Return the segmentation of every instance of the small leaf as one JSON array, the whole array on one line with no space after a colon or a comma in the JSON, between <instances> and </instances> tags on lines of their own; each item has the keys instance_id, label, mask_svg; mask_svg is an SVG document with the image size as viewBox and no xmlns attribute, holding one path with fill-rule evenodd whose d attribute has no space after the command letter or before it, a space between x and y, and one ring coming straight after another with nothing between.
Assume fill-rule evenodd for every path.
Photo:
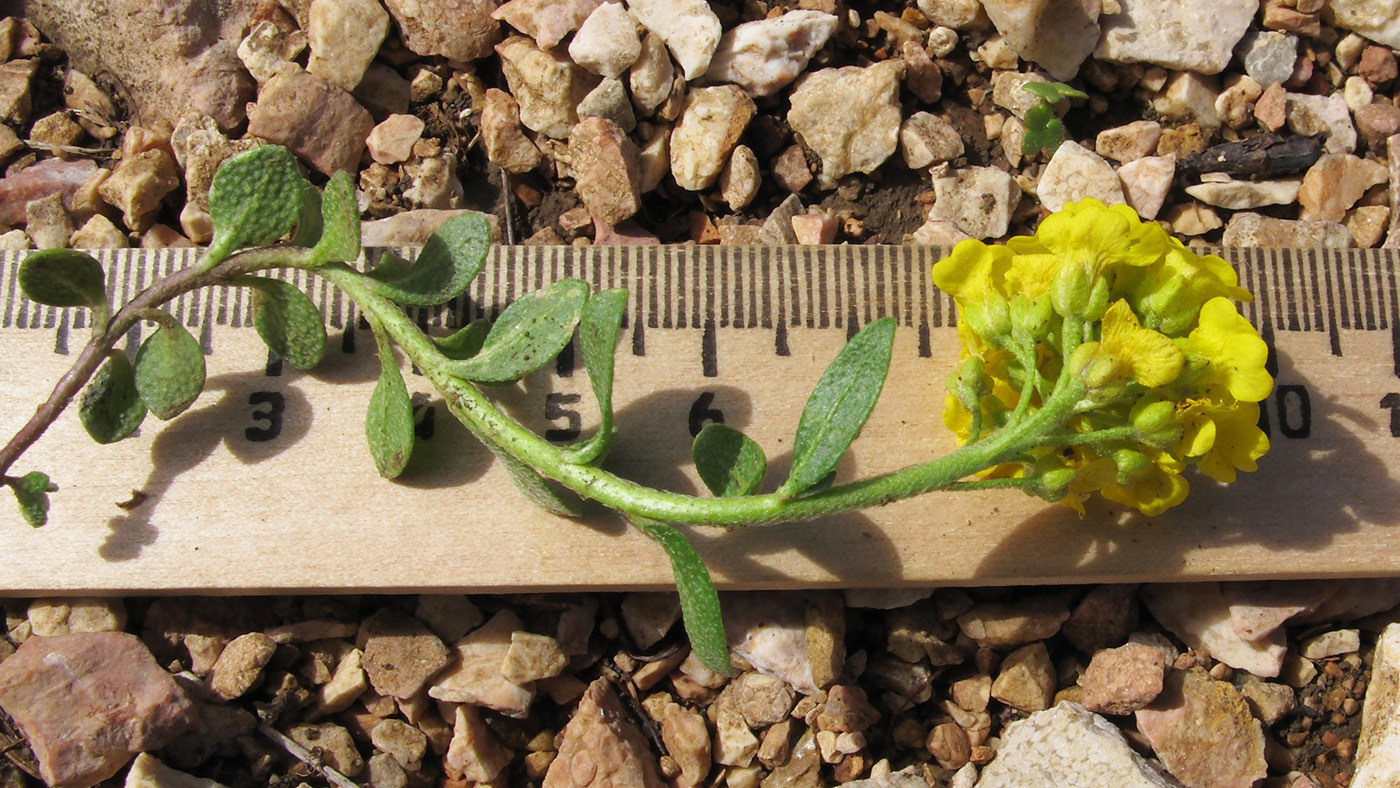
<instances>
[{"instance_id":1,"label":"small leaf","mask_svg":"<svg viewBox=\"0 0 1400 788\"><path fill-rule=\"evenodd\" d=\"M477 354L481 348L488 333L491 325L489 319L483 318L470 323L447 337L433 337L432 340L439 350L447 357L454 360L464 360Z\"/></svg>"},{"instance_id":2,"label":"small leaf","mask_svg":"<svg viewBox=\"0 0 1400 788\"><path fill-rule=\"evenodd\" d=\"M457 216L441 225L429 239L411 266L392 253L386 253L381 264L367 273L372 287L381 295L403 304L413 306L433 306L450 300L464 291L482 267L491 243L491 228L486 218L479 214L471 213Z\"/></svg>"},{"instance_id":3,"label":"small leaf","mask_svg":"<svg viewBox=\"0 0 1400 788\"><path fill-rule=\"evenodd\" d=\"M505 309L492 327L479 352L470 359L454 363L450 368L453 373L474 382L503 383L515 381L547 364L570 342L588 295L588 284L579 280L566 279L555 282L543 293L523 295Z\"/></svg>"},{"instance_id":4,"label":"small leaf","mask_svg":"<svg viewBox=\"0 0 1400 788\"><path fill-rule=\"evenodd\" d=\"M18 501L21 513L27 523L34 528L46 525L49 506L48 493L56 490L45 473L32 471L19 479L19 483L12 487Z\"/></svg>"},{"instance_id":5,"label":"small leaf","mask_svg":"<svg viewBox=\"0 0 1400 788\"><path fill-rule=\"evenodd\" d=\"M636 517L632 523L661 545L670 559L680 601L684 626L690 640L692 651L705 667L719 675L733 675L719 599L708 570L692 546L681 533L669 525Z\"/></svg>"},{"instance_id":6,"label":"small leaf","mask_svg":"<svg viewBox=\"0 0 1400 788\"><path fill-rule=\"evenodd\" d=\"M60 307L106 307L105 276L101 263L85 253L67 249L50 249L32 253L25 257L18 272L18 283L25 296L36 303Z\"/></svg>"},{"instance_id":7,"label":"small leaf","mask_svg":"<svg viewBox=\"0 0 1400 788\"><path fill-rule=\"evenodd\" d=\"M612 400L616 346L627 301L627 292L623 289L612 289L595 294L587 301L582 312L579 328L580 341L584 363L601 413L598 431L589 439L570 451L570 460L579 463L592 463L607 452L615 436Z\"/></svg>"},{"instance_id":8,"label":"small leaf","mask_svg":"<svg viewBox=\"0 0 1400 788\"><path fill-rule=\"evenodd\" d=\"M1029 109L1025 116L1026 130L1022 143L1022 153L1029 155L1041 150L1054 151L1065 139L1065 130L1063 124L1047 105L1041 104Z\"/></svg>"},{"instance_id":9,"label":"small leaf","mask_svg":"<svg viewBox=\"0 0 1400 788\"><path fill-rule=\"evenodd\" d=\"M158 419L167 420L186 410L197 398L205 384L206 370L203 353L198 341L183 327L172 319L168 321L161 321L153 334L143 342L135 357L135 386L142 400Z\"/></svg>"},{"instance_id":10,"label":"small leaf","mask_svg":"<svg viewBox=\"0 0 1400 788\"><path fill-rule=\"evenodd\" d=\"M81 397L79 411L80 420L88 433L97 443L106 444L116 442L132 434L140 425L147 413L147 409L136 388L133 367L124 352L113 352L94 375Z\"/></svg>"},{"instance_id":11,"label":"small leaf","mask_svg":"<svg viewBox=\"0 0 1400 788\"><path fill-rule=\"evenodd\" d=\"M370 399L366 416L365 429L370 451L380 476L390 479L395 478L402 473L410 458L414 444L414 428L413 407L395 355L387 339L375 332L382 371Z\"/></svg>"},{"instance_id":12,"label":"small leaf","mask_svg":"<svg viewBox=\"0 0 1400 788\"><path fill-rule=\"evenodd\" d=\"M1069 98L1088 98L1087 94L1064 83L1056 82L1045 82L1029 81L1023 84L1023 89L1036 95L1048 102L1053 103Z\"/></svg>"},{"instance_id":13,"label":"small leaf","mask_svg":"<svg viewBox=\"0 0 1400 788\"><path fill-rule=\"evenodd\" d=\"M309 369L315 366L323 356L326 342L326 331L322 316L308 296L297 288L280 280L258 277L242 277L237 283L249 286L253 290L254 325L259 335L271 350L297 369Z\"/></svg>"},{"instance_id":14,"label":"small leaf","mask_svg":"<svg viewBox=\"0 0 1400 788\"><path fill-rule=\"evenodd\" d=\"M209 195L209 206L214 228L214 236L202 266L210 266L242 248L274 243L289 231L298 220L302 206L304 181L293 155L284 147L273 145L263 145L233 156L225 161L214 176Z\"/></svg>"},{"instance_id":15,"label":"small leaf","mask_svg":"<svg viewBox=\"0 0 1400 788\"><path fill-rule=\"evenodd\" d=\"M320 198L321 206L321 235L312 252L312 265L319 265L329 262L351 262L359 256L361 227L358 205L349 175L342 171L332 176Z\"/></svg>"},{"instance_id":16,"label":"small leaf","mask_svg":"<svg viewBox=\"0 0 1400 788\"><path fill-rule=\"evenodd\" d=\"M791 472L779 492L787 496L799 493L817 483L832 470L858 434L872 411L882 389L891 358L895 324L893 318L882 318L865 326L846 346L828 368L816 386L802 413L794 440Z\"/></svg>"},{"instance_id":17,"label":"small leaf","mask_svg":"<svg viewBox=\"0 0 1400 788\"><path fill-rule=\"evenodd\" d=\"M766 459L760 446L741 432L723 424L711 422L704 427L694 439L692 454L699 475L711 492L719 498L751 494L759 485L766 471Z\"/></svg>"},{"instance_id":18,"label":"small leaf","mask_svg":"<svg viewBox=\"0 0 1400 788\"><path fill-rule=\"evenodd\" d=\"M482 438L483 442L502 463L516 488L532 503L549 513L564 517L577 517L583 513L581 500L570 491L546 479L526 463L491 441Z\"/></svg>"},{"instance_id":19,"label":"small leaf","mask_svg":"<svg viewBox=\"0 0 1400 788\"><path fill-rule=\"evenodd\" d=\"M321 238L323 228L321 192L312 184L303 178L301 186L302 190L302 204L299 212L295 231L290 243L295 246L306 248L313 248Z\"/></svg>"}]
</instances>

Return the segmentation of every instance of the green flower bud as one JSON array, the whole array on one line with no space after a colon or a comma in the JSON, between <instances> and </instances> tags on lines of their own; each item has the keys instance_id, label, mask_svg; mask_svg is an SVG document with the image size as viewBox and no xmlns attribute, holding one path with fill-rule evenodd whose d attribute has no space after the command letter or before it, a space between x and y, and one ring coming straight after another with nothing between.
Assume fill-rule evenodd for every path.
<instances>
[{"instance_id":1,"label":"green flower bud","mask_svg":"<svg viewBox=\"0 0 1400 788\"><path fill-rule=\"evenodd\" d=\"M1062 316L1069 317L1082 315L1089 302L1094 283L1090 280L1090 271L1083 265L1070 264L1062 266L1056 275L1051 290L1052 305L1055 311Z\"/></svg>"},{"instance_id":2,"label":"green flower bud","mask_svg":"<svg viewBox=\"0 0 1400 788\"><path fill-rule=\"evenodd\" d=\"M1039 495L1046 500L1053 502L1061 500L1066 494L1071 483L1076 479L1077 472L1074 468L1062 467L1057 469L1046 471L1039 475L1038 490Z\"/></svg>"},{"instance_id":3,"label":"green flower bud","mask_svg":"<svg viewBox=\"0 0 1400 788\"><path fill-rule=\"evenodd\" d=\"M1017 294L1010 304L1013 332L1033 343L1044 339L1048 334L1054 312L1049 296L1044 296L1031 303L1023 294Z\"/></svg>"},{"instance_id":4,"label":"green flower bud","mask_svg":"<svg viewBox=\"0 0 1400 788\"><path fill-rule=\"evenodd\" d=\"M1143 325L1170 335L1178 333L1180 329L1188 327L1193 316L1190 309L1179 302L1186 283L1184 278L1177 276L1150 291L1139 300L1136 311L1142 316Z\"/></svg>"},{"instance_id":5,"label":"green flower bud","mask_svg":"<svg viewBox=\"0 0 1400 788\"><path fill-rule=\"evenodd\" d=\"M1082 317L1091 321L1097 321L1102 319L1109 303L1110 287L1108 279L1104 277L1100 277L1093 283L1088 300L1083 309Z\"/></svg>"},{"instance_id":6,"label":"green flower bud","mask_svg":"<svg viewBox=\"0 0 1400 788\"><path fill-rule=\"evenodd\" d=\"M979 408L982 395L989 390L984 374L984 362L982 357L973 355L964 360L957 371L950 374L948 381L948 389L964 408L971 412Z\"/></svg>"},{"instance_id":7,"label":"green flower bud","mask_svg":"<svg viewBox=\"0 0 1400 788\"><path fill-rule=\"evenodd\" d=\"M1142 475L1150 469L1152 462L1144 453L1131 449L1119 449L1113 452L1112 458L1118 469L1116 483L1121 486L1128 487L1135 483Z\"/></svg>"},{"instance_id":8,"label":"green flower bud","mask_svg":"<svg viewBox=\"0 0 1400 788\"><path fill-rule=\"evenodd\" d=\"M1109 354L1103 353L1099 342L1086 342L1076 348L1070 359L1070 371L1080 378L1091 392L1108 388L1111 384L1120 382L1122 376L1120 360Z\"/></svg>"},{"instance_id":9,"label":"green flower bud","mask_svg":"<svg viewBox=\"0 0 1400 788\"><path fill-rule=\"evenodd\" d=\"M1182 435L1182 427L1175 421L1176 403L1169 400L1151 401L1143 400L1134 406L1130 414L1131 423L1144 443L1157 447L1164 447L1176 441Z\"/></svg>"},{"instance_id":10,"label":"green flower bud","mask_svg":"<svg viewBox=\"0 0 1400 788\"><path fill-rule=\"evenodd\" d=\"M980 304L968 304L961 306L961 315L982 340L995 347L1003 346L1011 334L1012 327L1010 309L1007 301L999 296L991 294Z\"/></svg>"}]
</instances>

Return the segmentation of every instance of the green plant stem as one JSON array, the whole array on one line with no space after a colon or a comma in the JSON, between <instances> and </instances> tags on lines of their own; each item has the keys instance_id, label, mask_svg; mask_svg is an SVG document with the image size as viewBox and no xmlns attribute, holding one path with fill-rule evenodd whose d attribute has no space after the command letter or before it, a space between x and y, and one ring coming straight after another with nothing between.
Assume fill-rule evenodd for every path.
<instances>
[{"instance_id":1,"label":"green plant stem","mask_svg":"<svg viewBox=\"0 0 1400 788\"><path fill-rule=\"evenodd\" d=\"M790 498L770 494L722 498L703 498L647 488L595 467L570 463L564 453L499 410L477 387L447 372L450 362L397 305L371 291L355 271L338 263L317 271L348 294L365 312L374 314L389 335L438 390L452 414L477 435L531 466L535 471L577 493L630 516L670 523L728 526L774 523L816 518L840 512L870 507L949 487L976 472L1021 455L1060 428L1085 390L1083 384L1063 369L1051 396L1021 423L938 458L889 473Z\"/></svg>"},{"instance_id":2,"label":"green plant stem","mask_svg":"<svg viewBox=\"0 0 1400 788\"><path fill-rule=\"evenodd\" d=\"M256 271L285 266L296 266L307 257L309 250L280 247L261 247L234 254L212 271L202 268L202 262L186 267L155 283L140 293L109 318L97 311L93 320L103 320L105 324L95 322L93 335L80 352L73 365L57 383L49 396L36 410L34 415L0 451L0 476L5 475L13 465L46 431L76 397L131 326L143 319L156 319L152 313L160 306L188 292L210 286L228 284L233 278Z\"/></svg>"}]
</instances>

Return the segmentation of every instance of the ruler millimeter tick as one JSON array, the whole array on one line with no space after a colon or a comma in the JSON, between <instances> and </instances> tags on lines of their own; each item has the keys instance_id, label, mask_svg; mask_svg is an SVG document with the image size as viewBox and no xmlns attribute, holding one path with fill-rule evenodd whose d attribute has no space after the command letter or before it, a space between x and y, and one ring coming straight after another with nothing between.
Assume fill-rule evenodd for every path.
<instances>
[{"instance_id":1,"label":"ruler millimeter tick","mask_svg":"<svg viewBox=\"0 0 1400 788\"><path fill-rule=\"evenodd\" d=\"M221 287L185 295L168 307L199 339L208 359L210 384L190 412L166 424L148 420L137 437L111 446L95 447L68 413L15 470L44 469L59 484L48 527L34 532L0 508L0 592L535 589L664 587L671 581L666 556L607 512L577 523L539 512L519 497L488 453L454 422L421 376L407 375L417 409L417 448L407 473L397 483L378 479L363 444L362 414L377 372L370 333L349 299L320 279L297 270L283 277L308 291L326 319L331 341L321 367L302 374L269 354L251 328L251 302L245 289ZM1261 423L1274 444L1257 471L1226 487L1194 474L1188 503L1156 519L1097 503L1086 517L1010 491L938 494L811 523L690 533L722 587L872 586L1377 575L1400 571L1400 418L1400 304L1396 250L1224 250L1255 299L1241 308L1269 343L1275 391L1262 405ZM953 300L933 287L928 271L944 250L909 246L686 247L498 247L466 293L443 307L409 311L426 331L445 333L563 277L630 292L615 374L618 439L607 466L646 483L692 493L703 491L689 463L689 439L709 421L723 421L750 434L769 454L773 485L782 479L801 406L826 365L862 325L887 315L897 321L895 356L881 402L837 474L846 480L920 461L954 447L941 421L945 378L958 356ZM22 252L0 255L0 431L12 434L48 392L88 335L83 311L36 306L20 295L15 279ZM558 443L586 437L597 421L588 383L570 348L550 367L495 395L512 414ZM100 253L114 304L195 259L195 250L121 250ZM137 325L126 342L133 351L149 328Z\"/></svg>"}]
</instances>

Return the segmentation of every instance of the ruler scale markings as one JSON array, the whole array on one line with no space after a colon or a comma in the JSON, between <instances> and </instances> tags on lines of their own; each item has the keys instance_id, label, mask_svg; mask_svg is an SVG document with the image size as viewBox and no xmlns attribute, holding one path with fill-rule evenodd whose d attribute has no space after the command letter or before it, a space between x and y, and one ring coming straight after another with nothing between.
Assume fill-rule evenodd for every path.
<instances>
[{"instance_id":1,"label":"ruler scale markings","mask_svg":"<svg viewBox=\"0 0 1400 788\"><path fill-rule=\"evenodd\" d=\"M11 327L17 300L17 272L19 265L18 257L12 252L6 251L0 257L0 271L4 271L4 280L6 284L6 307L0 322L0 328L7 328Z\"/></svg>"},{"instance_id":2,"label":"ruler scale markings","mask_svg":"<svg viewBox=\"0 0 1400 788\"><path fill-rule=\"evenodd\" d=\"M1342 356L1342 351L1340 343L1340 333L1339 318L1336 307L1336 290L1333 273L1336 266L1334 257L1324 250L1321 254L1323 266L1322 275L1325 290L1327 325L1327 331L1329 335L1329 349L1332 355L1336 357Z\"/></svg>"},{"instance_id":3,"label":"ruler scale markings","mask_svg":"<svg viewBox=\"0 0 1400 788\"><path fill-rule=\"evenodd\" d=\"M1348 274L1347 280L1350 290L1350 298L1349 305L1352 310L1349 328L1356 329L1364 329L1363 319L1364 313L1361 306L1358 273L1359 266L1349 266L1344 270Z\"/></svg>"},{"instance_id":4,"label":"ruler scale markings","mask_svg":"<svg viewBox=\"0 0 1400 788\"><path fill-rule=\"evenodd\" d=\"M1313 331L1325 331L1321 307L1322 302L1319 272L1319 264L1315 251L1310 249L1305 252L1309 272L1308 293L1310 300L1310 308L1306 313L1306 329Z\"/></svg>"},{"instance_id":5,"label":"ruler scale markings","mask_svg":"<svg viewBox=\"0 0 1400 788\"><path fill-rule=\"evenodd\" d=\"M1294 261L1291 256L1285 256L1282 261L1283 287L1290 296L1287 302L1286 312L1286 320L1287 330L1294 331L1300 331L1300 325L1297 312L1297 308L1300 301L1297 297L1295 286L1296 279L1294 269Z\"/></svg>"},{"instance_id":6,"label":"ruler scale markings","mask_svg":"<svg viewBox=\"0 0 1400 788\"><path fill-rule=\"evenodd\" d=\"M887 285L891 284L885 280L890 276L889 263L889 255L885 252L890 247L883 245L876 246L873 264L875 268L875 315L870 314L869 301L867 297L867 311L864 322L868 323L875 319L882 318L889 315L887 298L889 294ZM867 278L867 288L869 287Z\"/></svg>"},{"instance_id":7,"label":"ruler scale markings","mask_svg":"<svg viewBox=\"0 0 1400 788\"><path fill-rule=\"evenodd\" d=\"M1365 321L1366 331L1377 330L1376 313L1374 298L1375 294L1373 266L1375 262L1366 258L1360 258L1360 277L1365 315Z\"/></svg>"},{"instance_id":8,"label":"ruler scale markings","mask_svg":"<svg viewBox=\"0 0 1400 788\"><path fill-rule=\"evenodd\" d=\"M1388 289L1390 297L1390 311L1389 316L1392 351L1393 371L1396 377L1400 377L1400 298L1397 298L1397 278L1395 249L1386 249L1381 252L1385 261L1388 279Z\"/></svg>"}]
</instances>

